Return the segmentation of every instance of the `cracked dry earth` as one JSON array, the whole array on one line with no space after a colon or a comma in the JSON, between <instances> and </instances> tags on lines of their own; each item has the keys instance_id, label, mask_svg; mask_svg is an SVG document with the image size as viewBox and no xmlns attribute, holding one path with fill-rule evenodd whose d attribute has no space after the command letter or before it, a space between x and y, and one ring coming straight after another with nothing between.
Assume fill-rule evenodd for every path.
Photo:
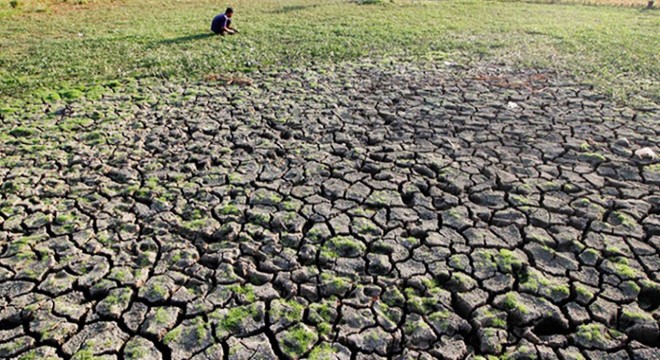
<instances>
[{"instance_id":1,"label":"cracked dry earth","mask_svg":"<svg viewBox=\"0 0 660 360\"><path fill-rule=\"evenodd\" d=\"M504 356L522 359L658 359L660 305L660 166L652 156L660 144L660 112L619 108L586 87L554 74L483 66L472 70L444 66L374 62L254 75L253 85L225 87L212 83L127 83L99 99L47 105L2 119L0 235L0 357L24 359L417 359Z\"/></svg>"}]
</instances>

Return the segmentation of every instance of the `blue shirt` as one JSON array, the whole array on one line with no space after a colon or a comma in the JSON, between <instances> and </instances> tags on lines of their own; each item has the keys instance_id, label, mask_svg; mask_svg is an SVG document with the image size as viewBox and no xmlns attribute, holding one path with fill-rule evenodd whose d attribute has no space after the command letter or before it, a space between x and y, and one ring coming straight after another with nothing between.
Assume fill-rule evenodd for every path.
<instances>
[{"instance_id":1,"label":"blue shirt","mask_svg":"<svg viewBox=\"0 0 660 360\"><path fill-rule=\"evenodd\" d=\"M217 34L223 32L225 27L228 26L231 21L226 15L227 14L221 14L216 16L212 19L211 30L212 31Z\"/></svg>"}]
</instances>

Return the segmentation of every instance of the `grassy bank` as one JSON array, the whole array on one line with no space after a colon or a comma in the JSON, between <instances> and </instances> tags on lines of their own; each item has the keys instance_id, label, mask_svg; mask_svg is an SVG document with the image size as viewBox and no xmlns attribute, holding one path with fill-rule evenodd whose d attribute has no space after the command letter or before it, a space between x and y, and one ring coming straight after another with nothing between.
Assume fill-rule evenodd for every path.
<instances>
[{"instance_id":1,"label":"grassy bank","mask_svg":"<svg viewBox=\"0 0 660 360\"><path fill-rule=\"evenodd\" d=\"M601 89L624 101L660 101L659 70L660 12L625 7L534 4L518 2L396 0L377 5L359 5L343 0L234 0L236 25L243 31L239 36L222 38L207 36L211 16L222 10L224 2L206 0L143 0L101 1L80 5L50 6L39 12L11 10L4 0L0 12L0 98L22 98L38 89L67 90L84 84L144 76L200 78L211 73L248 71L258 68L298 66L314 62L339 61L369 56L404 54L418 56L453 57L464 61L495 60L523 66L553 67L597 84Z\"/></svg>"}]
</instances>

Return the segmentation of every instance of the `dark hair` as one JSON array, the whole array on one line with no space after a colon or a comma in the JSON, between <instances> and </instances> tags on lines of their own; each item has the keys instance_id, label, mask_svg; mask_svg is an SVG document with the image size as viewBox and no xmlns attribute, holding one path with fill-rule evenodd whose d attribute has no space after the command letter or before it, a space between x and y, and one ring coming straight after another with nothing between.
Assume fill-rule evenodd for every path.
<instances>
[{"instance_id":1,"label":"dark hair","mask_svg":"<svg viewBox=\"0 0 660 360\"><path fill-rule=\"evenodd\" d=\"M228 7L225 12L226 13L232 13L234 12L232 8L230 7Z\"/></svg>"}]
</instances>

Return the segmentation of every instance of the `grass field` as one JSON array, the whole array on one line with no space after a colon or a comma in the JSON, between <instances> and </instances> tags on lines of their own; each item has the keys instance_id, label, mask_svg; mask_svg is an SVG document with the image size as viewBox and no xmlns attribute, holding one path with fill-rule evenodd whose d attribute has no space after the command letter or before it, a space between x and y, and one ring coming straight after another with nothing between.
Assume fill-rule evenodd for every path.
<instances>
[{"instance_id":1,"label":"grass field","mask_svg":"<svg viewBox=\"0 0 660 360\"><path fill-rule=\"evenodd\" d=\"M225 2L206 0L100 0L79 5L77 0L55 5L23 0L16 9L9 8L8 1L2 0L0 11L0 99L23 98L37 90L60 90L118 79L147 76L200 78L212 73L247 71L256 69L305 65L311 62L335 62L369 56L407 55L424 58L447 58L462 62L489 60L524 66L550 67L576 75L582 80L595 83L604 91L625 102L657 102L660 98L659 71L660 11L640 11L647 1L636 1L637 7L564 5L501 1L443 1L397 0L374 5L360 5L344 0L234 0L236 26L242 31L241 36L220 38L208 36L210 18L225 7ZM633 1L602 0L602 2L629 3Z\"/></svg>"},{"instance_id":2,"label":"grass field","mask_svg":"<svg viewBox=\"0 0 660 360\"><path fill-rule=\"evenodd\" d=\"M620 6L635 7L639 8L647 6L648 2L647 0L503 0L501 1L524 2L534 3L555 4L582 5L607 6Z\"/></svg>"}]
</instances>

